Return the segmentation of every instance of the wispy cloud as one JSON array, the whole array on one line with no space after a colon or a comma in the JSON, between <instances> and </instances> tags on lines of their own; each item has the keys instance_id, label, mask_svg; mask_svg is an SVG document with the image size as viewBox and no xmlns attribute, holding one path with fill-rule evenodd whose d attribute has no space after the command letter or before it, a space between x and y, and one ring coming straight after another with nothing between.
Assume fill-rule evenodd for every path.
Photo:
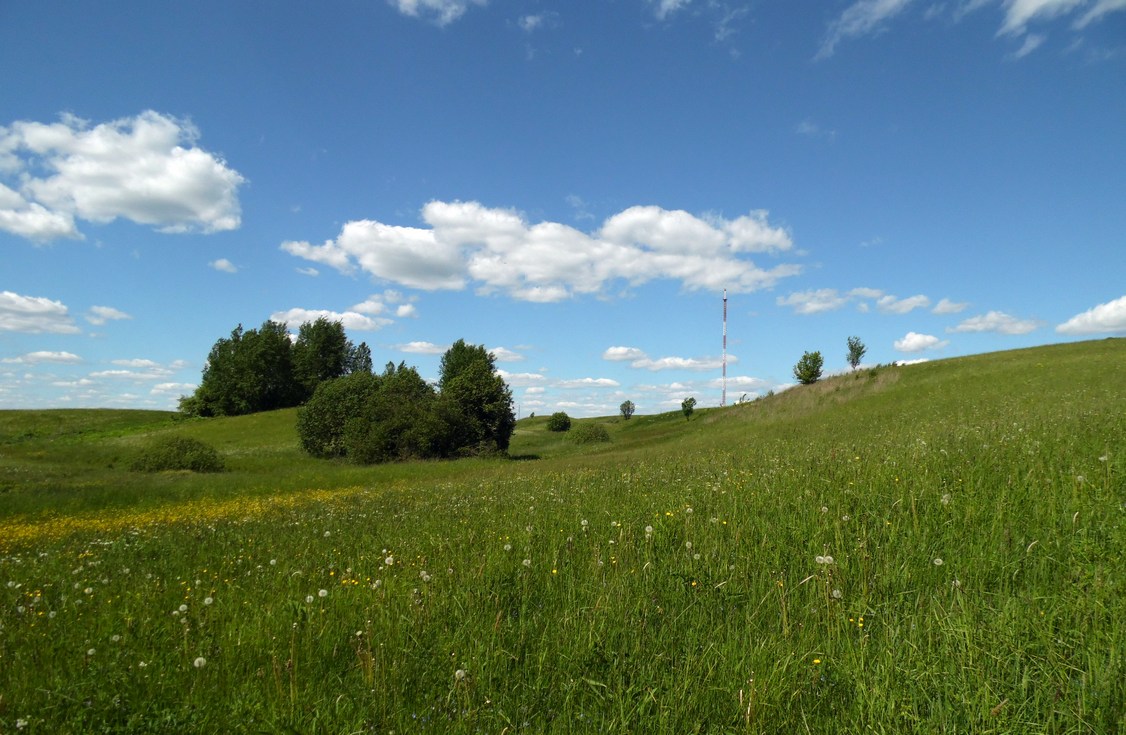
<instances>
[{"instance_id":1,"label":"wispy cloud","mask_svg":"<svg viewBox=\"0 0 1126 735\"><path fill-rule=\"evenodd\" d=\"M834 54L837 46L843 41L867 35L877 34L885 30L889 20L899 14L910 4L913 0L859 0L846 9L830 26L820 49L814 58L818 60L828 58Z\"/></svg>"},{"instance_id":2,"label":"wispy cloud","mask_svg":"<svg viewBox=\"0 0 1126 735\"><path fill-rule=\"evenodd\" d=\"M952 328L948 328L947 332L958 333L979 333L988 332L1012 335L1019 335L1031 332L1039 327L1040 323L1034 320L1020 319L1000 311L991 311L985 314L969 318Z\"/></svg>"}]
</instances>

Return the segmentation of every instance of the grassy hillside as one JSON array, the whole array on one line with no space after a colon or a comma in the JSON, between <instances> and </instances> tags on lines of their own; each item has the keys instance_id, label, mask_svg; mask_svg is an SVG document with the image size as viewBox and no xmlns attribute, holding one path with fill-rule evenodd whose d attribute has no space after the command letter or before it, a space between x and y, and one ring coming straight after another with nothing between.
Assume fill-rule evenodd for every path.
<instances>
[{"instance_id":1,"label":"grassy hillside","mask_svg":"<svg viewBox=\"0 0 1126 735\"><path fill-rule=\"evenodd\" d=\"M604 423L612 441L578 446L537 418L519 422L510 460L438 462L365 468L308 458L298 449L294 411L192 422L148 412L0 412L0 731L71 732L849 732L1126 732L1126 588L1126 340L1104 340L853 373L726 409L578 421ZM227 473L131 473L129 460L157 435L198 437L220 451Z\"/></svg>"}]
</instances>

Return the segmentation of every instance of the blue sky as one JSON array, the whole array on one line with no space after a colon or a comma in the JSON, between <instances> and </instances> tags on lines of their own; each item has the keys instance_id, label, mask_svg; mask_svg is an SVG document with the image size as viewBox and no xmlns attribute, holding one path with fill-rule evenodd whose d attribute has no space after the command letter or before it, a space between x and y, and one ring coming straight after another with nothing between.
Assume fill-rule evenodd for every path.
<instances>
[{"instance_id":1,"label":"blue sky","mask_svg":"<svg viewBox=\"0 0 1126 735\"><path fill-rule=\"evenodd\" d=\"M848 336L864 340L867 364L929 359L1126 334L1126 0L376 0L74 3L40 0L0 3L0 183L0 408L83 407L171 408L197 385L209 347L239 324L341 318L352 341L369 343L376 364L405 361L435 379L440 352L458 338L493 349L523 415L564 410L574 416L615 414L627 398L644 414L676 409L687 395L710 407L722 401L722 293L728 292L727 402L785 388L803 351L822 351L827 372L845 369Z\"/></svg>"}]
</instances>

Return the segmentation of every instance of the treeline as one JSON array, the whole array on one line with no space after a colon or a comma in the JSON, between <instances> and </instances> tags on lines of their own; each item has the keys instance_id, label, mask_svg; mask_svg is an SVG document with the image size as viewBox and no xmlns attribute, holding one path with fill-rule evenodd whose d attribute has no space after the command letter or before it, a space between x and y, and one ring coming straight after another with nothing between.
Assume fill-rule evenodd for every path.
<instances>
[{"instance_id":1,"label":"treeline","mask_svg":"<svg viewBox=\"0 0 1126 735\"><path fill-rule=\"evenodd\" d=\"M322 382L353 373L372 373L372 354L365 342L355 347L347 338L342 324L322 318L301 325L295 340L285 324L268 320L258 329L244 330L241 324L232 331L230 337L219 339L209 353L200 384L193 394L179 399L180 412L193 416L233 416L298 406L307 401Z\"/></svg>"},{"instance_id":2,"label":"treeline","mask_svg":"<svg viewBox=\"0 0 1126 735\"><path fill-rule=\"evenodd\" d=\"M442 458L507 452L516 421L511 392L495 368L495 357L482 346L472 346L459 339L442 357L438 384L428 384L413 367L388 363L382 374L373 374L371 351L365 343L355 346L347 338L342 324L322 318L302 325L295 339L283 323L267 321L258 329L244 330L241 325L212 346L199 386L192 395L180 397L180 411L193 417L232 416L299 406L297 426L302 447L316 457L342 457L362 464L416 458Z\"/></svg>"}]
</instances>

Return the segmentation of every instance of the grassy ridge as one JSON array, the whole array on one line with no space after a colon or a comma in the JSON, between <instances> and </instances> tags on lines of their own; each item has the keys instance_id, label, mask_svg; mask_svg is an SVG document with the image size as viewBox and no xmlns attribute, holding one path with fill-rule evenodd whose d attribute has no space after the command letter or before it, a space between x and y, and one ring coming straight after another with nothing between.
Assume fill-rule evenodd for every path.
<instances>
[{"instance_id":1,"label":"grassy ridge","mask_svg":"<svg viewBox=\"0 0 1126 735\"><path fill-rule=\"evenodd\" d=\"M297 446L291 412L216 421L174 423L169 416L0 414L0 729L37 731L558 732L1117 732L1126 730L1126 597L1123 587L1126 540L1126 342L1107 340L856 373L731 408L603 421L612 443L578 447L545 430L540 419L521 421L511 451L527 461L448 462L364 468L304 458ZM128 454L159 432L184 432L220 449L231 471L218 476L136 476L121 469Z\"/></svg>"}]
</instances>

